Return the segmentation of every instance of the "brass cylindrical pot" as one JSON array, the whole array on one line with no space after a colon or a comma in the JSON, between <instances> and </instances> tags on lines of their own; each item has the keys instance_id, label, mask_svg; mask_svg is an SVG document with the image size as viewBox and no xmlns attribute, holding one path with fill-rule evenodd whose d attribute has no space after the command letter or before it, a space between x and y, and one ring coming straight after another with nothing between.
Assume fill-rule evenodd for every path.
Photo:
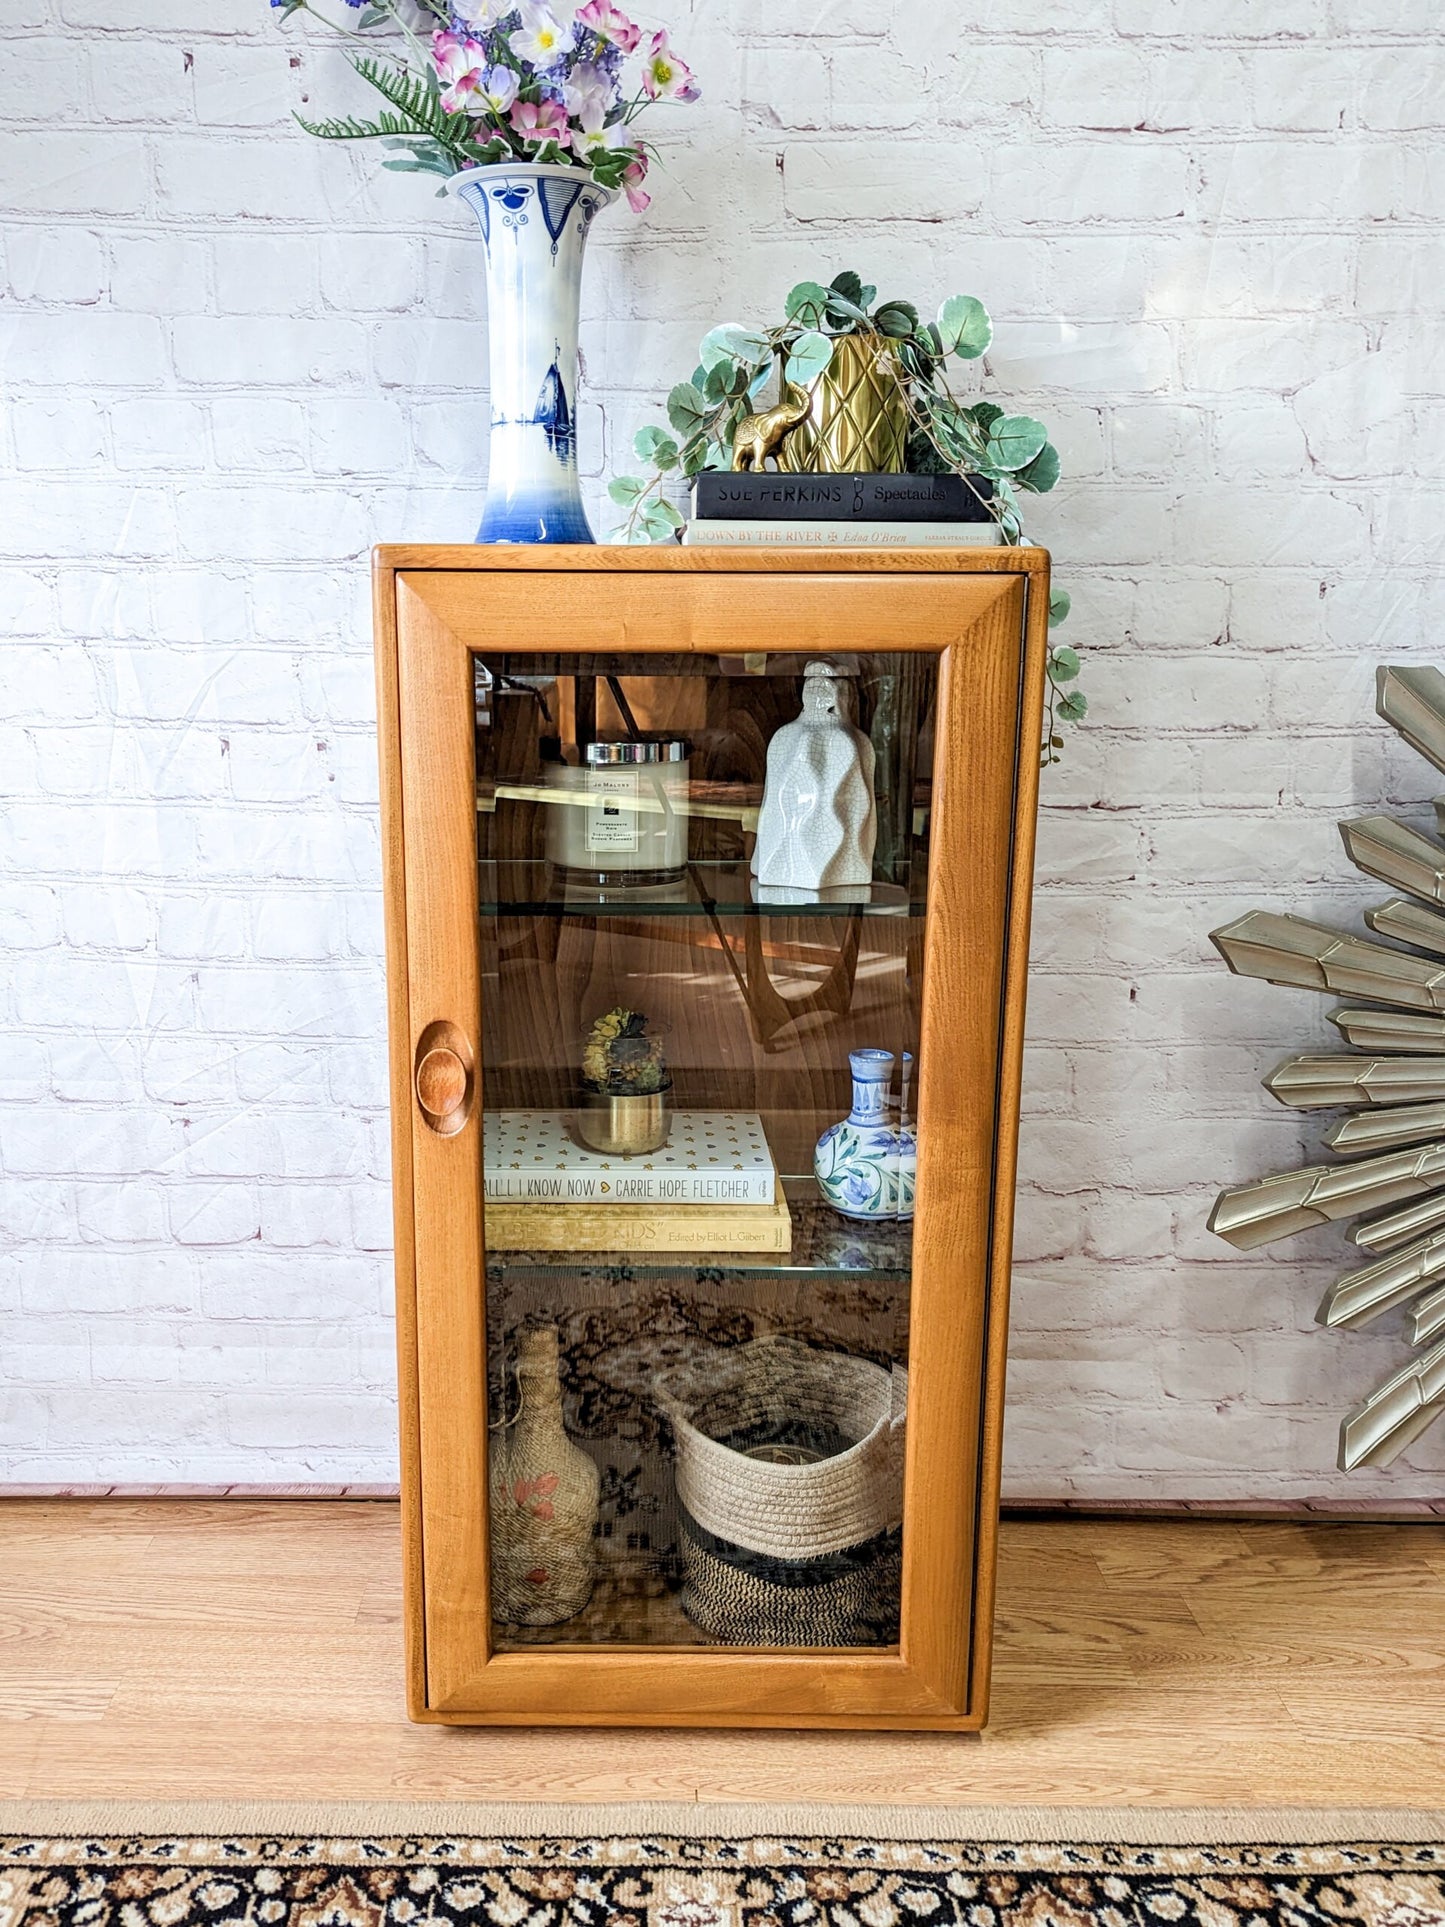
<instances>
[{"instance_id":1,"label":"brass cylindrical pot","mask_svg":"<svg viewBox=\"0 0 1445 1927\"><path fill-rule=\"evenodd\" d=\"M671 1119L671 1087L653 1093L616 1095L582 1089L576 1116L576 1130L581 1141L587 1148L613 1156L635 1156L662 1149L668 1139Z\"/></svg>"},{"instance_id":2,"label":"brass cylindrical pot","mask_svg":"<svg viewBox=\"0 0 1445 1927\"><path fill-rule=\"evenodd\" d=\"M777 457L779 469L789 473L868 473L901 472L905 469L908 415L897 377L895 342L879 335L844 335L835 339L830 363L810 386L810 411L784 438Z\"/></svg>"}]
</instances>

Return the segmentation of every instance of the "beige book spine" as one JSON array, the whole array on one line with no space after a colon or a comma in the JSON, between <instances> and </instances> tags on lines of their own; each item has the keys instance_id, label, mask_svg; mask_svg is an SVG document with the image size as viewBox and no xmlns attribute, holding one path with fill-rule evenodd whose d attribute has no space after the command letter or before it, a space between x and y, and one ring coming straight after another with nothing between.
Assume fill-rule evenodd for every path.
<instances>
[{"instance_id":1,"label":"beige book spine","mask_svg":"<svg viewBox=\"0 0 1445 1927\"><path fill-rule=\"evenodd\" d=\"M775 1205L716 1208L705 1206L567 1206L488 1201L485 1208L484 1238L491 1251L530 1250L565 1252L616 1251L697 1252L790 1252L792 1218L781 1195Z\"/></svg>"}]
</instances>

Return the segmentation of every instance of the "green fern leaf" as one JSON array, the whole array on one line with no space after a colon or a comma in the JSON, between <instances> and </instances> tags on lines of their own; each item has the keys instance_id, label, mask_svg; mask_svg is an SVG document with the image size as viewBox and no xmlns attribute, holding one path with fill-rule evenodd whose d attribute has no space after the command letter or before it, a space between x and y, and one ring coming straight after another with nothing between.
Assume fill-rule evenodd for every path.
<instances>
[{"instance_id":1,"label":"green fern leaf","mask_svg":"<svg viewBox=\"0 0 1445 1927\"><path fill-rule=\"evenodd\" d=\"M415 75L370 57L357 57L351 63L358 75L386 99L410 123L405 131L427 134L449 148L455 145L457 129L464 116L450 116L442 109L438 90Z\"/></svg>"},{"instance_id":2,"label":"green fern leaf","mask_svg":"<svg viewBox=\"0 0 1445 1927\"><path fill-rule=\"evenodd\" d=\"M347 140L376 138L392 131L401 131L399 127L395 129L389 129L380 122L363 122L351 117L312 122L296 113L295 118L304 131L316 137L331 140Z\"/></svg>"}]
</instances>

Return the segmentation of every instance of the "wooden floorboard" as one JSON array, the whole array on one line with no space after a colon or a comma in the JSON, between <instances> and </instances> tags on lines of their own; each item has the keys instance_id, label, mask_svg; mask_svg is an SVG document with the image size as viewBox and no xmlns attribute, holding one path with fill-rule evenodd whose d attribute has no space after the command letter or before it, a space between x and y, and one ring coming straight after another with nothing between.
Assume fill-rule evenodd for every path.
<instances>
[{"instance_id":1,"label":"wooden floorboard","mask_svg":"<svg viewBox=\"0 0 1445 1927\"><path fill-rule=\"evenodd\" d=\"M435 1729L407 1723L401 1697L398 1509L390 1503L156 1499L0 1501L0 1798L786 1800L994 1803L1445 1806L1445 1522L1393 1525L1281 1521L1029 1519L1003 1525L993 1721L982 1739L944 1735Z\"/></svg>"}]
</instances>

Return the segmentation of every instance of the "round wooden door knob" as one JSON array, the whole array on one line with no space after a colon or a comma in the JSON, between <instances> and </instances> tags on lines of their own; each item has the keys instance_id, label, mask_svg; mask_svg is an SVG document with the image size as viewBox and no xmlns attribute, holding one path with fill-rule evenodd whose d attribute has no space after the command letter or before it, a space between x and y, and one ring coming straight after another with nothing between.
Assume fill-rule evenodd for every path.
<instances>
[{"instance_id":1,"label":"round wooden door knob","mask_svg":"<svg viewBox=\"0 0 1445 1927\"><path fill-rule=\"evenodd\" d=\"M418 1064L415 1081L418 1100L423 1110L430 1118L444 1119L455 1113L466 1100L468 1076L466 1067L455 1051L445 1047L437 1047L428 1051Z\"/></svg>"}]
</instances>

